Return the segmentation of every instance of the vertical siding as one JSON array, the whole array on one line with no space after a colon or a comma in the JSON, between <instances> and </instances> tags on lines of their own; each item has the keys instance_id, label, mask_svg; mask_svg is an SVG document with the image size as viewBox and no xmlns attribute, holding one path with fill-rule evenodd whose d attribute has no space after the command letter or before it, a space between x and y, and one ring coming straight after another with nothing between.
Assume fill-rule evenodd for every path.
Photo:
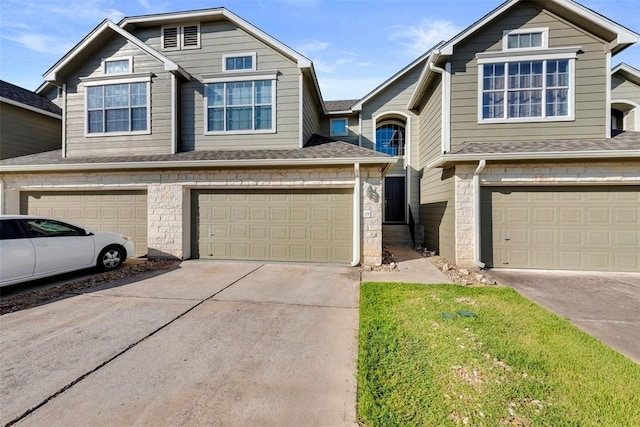
<instances>
[{"instance_id":1,"label":"vertical siding","mask_svg":"<svg viewBox=\"0 0 640 427\"><path fill-rule=\"evenodd\" d=\"M452 151L456 150L461 143L470 141L479 142L487 141L574 138L601 138L605 136L606 128L606 75L608 71L606 67L605 46L602 41L573 26L530 3L524 3L492 23L468 41L458 46L452 58L452 92L451 96L452 116ZM549 47L581 46L581 49L575 62L575 121L560 122L478 124L478 66L474 55L480 52L501 51L503 30L549 27Z\"/></svg>"},{"instance_id":2,"label":"vertical siding","mask_svg":"<svg viewBox=\"0 0 640 427\"><path fill-rule=\"evenodd\" d=\"M305 78L303 106L303 144L314 134L319 134L321 131L321 111L316 101L316 97L311 93L311 86Z\"/></svg>"},{"instance_id":3,"label":"vertical siding","mask_svg":"<svg viewBox=\"0 0 640 427\"><path fill-rule=\"evenodd\" d=\"M67 139L66 144L68 157L81 156L152 154L165 154L171 152L171 86L170 75L164 71L162 64L121 37L115 36L93 55L67 80ZM153 73L150 93L151 117L151 134L141 135L107 136L97 136L85 137L85 128L86 124L85 111L86 86L81 82L80 77L94 77L103 76L101 58L118 57L122 56L133 56L133 62L134 74L143 73Z\"/></svg>"},{"instance_id":4,"label":"vertical siding","mask_svg":"<svg viewBox=\"0 0 640 427\"><path fill-rule=\"evenodd\" d=\"M61 148L61 120L21 108L10 104L1 103L0 124L0 159L6 159L41 152L53 150Z\"/></svg>"},{"instance_id":5,"label":"vertical siding","mask_svg":"<svg viewBox=\"0 0 640 427\"><path fill-rule=\"evenodd\" d=\"M455 202L453 170L431 169L424 169L420 181L420 222L424 228L425 246L450 260L455 260ZM420 112L419 121L420 136L419 143L419 164L421 168L428 162L442 153L441 143L442 83L440 78L428 89L425 103Z\"/></svg>"},{"instance_id":6,"label":"vertical siding","mask_svg":"<svg viewBox=\"0 0 640 427\"><path fill-rule=\"evenodd\" d=\"M181 98L182 106L182 146L184 150L241 149L276 149L297 148L299 144L299 82L300 70L294 62L275 51L265 44L227 22L200 22L201 48L175 51L162 51L160 44L161 35L159 27L139 31L134 35L179 64L193 76L192 80L183 84ZM218 73L222 73L222 57L226 54L241 53L256 52L257 71L278 70L276 104L277 132L270 133L222 135L204 135L205 129L204 85L202 75Z\"/></svg>"}]
</instances>

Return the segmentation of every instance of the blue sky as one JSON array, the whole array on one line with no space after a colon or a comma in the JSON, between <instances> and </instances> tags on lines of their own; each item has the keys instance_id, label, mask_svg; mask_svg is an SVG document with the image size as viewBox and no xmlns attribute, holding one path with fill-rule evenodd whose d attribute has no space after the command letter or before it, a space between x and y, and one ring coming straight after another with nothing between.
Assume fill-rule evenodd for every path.
<instances>
[{"instance_id":1,"label":"blue sky","mask_svg":"<svg viewBox=\"0 0 640 427\"><path fill-rule=\"evenodd\" d=\"M0 5L0 79L34 91L42 82L42 74L105 18L118 22L122 17L224 6L267 33L308 57L314 62L323 96L326 100L360 98L441 40L448 39L502 3L498 0L340 0L181 0L1 0ZM638 33L640 29L640 0L581 0L582 4ZM613 65L623 61L640 69L640 46L635 45L613 58Z\"/></svg>"}]
</instances>

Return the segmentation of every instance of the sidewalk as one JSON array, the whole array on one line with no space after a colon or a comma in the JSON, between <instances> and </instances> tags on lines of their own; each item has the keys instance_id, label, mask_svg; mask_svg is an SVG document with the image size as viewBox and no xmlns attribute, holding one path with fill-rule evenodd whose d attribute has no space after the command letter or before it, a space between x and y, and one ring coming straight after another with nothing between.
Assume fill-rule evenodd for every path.
<instances>
[{"instance_id":1,"label":"sidewalk","mask_svg":"<svg viewBox=\"0 0 640 427\"><path fill-rule=\"evenodd\" d=\"M411 247L393 246L388 246L387 249L393 254L394 260L398 265L398 271L363 271L361 277L361 282L385 282L408 283L439 284L437 283L452 283L450 279L446 276L429 261L429 259L422 256Z\"/></svg>"}]
</instances>

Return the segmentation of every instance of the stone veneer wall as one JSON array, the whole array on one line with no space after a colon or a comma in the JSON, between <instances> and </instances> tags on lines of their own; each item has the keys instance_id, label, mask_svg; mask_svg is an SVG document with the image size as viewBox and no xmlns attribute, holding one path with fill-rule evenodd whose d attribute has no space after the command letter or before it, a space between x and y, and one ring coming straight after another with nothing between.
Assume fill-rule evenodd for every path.
<instances>
[{"instance_id":1,"label":"stone veneer wall","mask_svg":"<svg viewBox=\"0 0 640 427\"><path fill-rule=\"evenodd\" d=\"M630 159L630 160L610 162L568 162L563 164L551 163L527 163L520 164L488 163L480 175L481 186L514 186L518 185L531 186L592 185L618 185L623 184L640 185L640 160ZM473 226L474 216L473 174L478 164L456 165L455 176L455 204L456 256L455 263L460 266L474 266L474 247L475 243Z\"/></svg>"},{"instance_id":2,"label":"stone veneer wall","mask_svg":"<svg viewBox=\"0 0 640 427\"><path fill-rule=\"evenodd\" d=\"M150 258L169 257L183 258L188 257L190 236L188 232L190 221L190 189L245 188L249 189L264 188L353 188L355 184L354 168L349 166L331 168L327 167L289 168L182 170L127 171L56 173L2 174L0 178L4 181L4 200L3 213L18 214L20 207L20 191L65 190L146 190L148 207L148 244ZM369 195L382 193L380 167L364 166L360 168L361 184L361 225L361 263L368 265L380 264L382 259L382 220L381 201ZM364 211L369 211L369 216L365 218Z\"/></svg>"}]
</instances>

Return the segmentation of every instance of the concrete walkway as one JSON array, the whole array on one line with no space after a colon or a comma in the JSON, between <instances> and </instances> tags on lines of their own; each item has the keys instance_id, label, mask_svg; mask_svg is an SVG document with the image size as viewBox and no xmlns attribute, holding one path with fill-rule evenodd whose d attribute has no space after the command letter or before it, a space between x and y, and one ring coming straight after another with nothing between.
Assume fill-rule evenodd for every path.
<instances>
[{"instance_id":1,"label":"concrete walkway","mask_svg":"<svg viewBox=\"0 0 640 427\"><path fill-rule=\"evenodd\" d=\"M394 255L394 259L398 265L398 271L362 271L362 282L385 282L408 283L437 284L442 283L452 283L450 279L430 262L429 260L418 253L411 247L395 246L389 246L387 249Z\"/></svg>"},{"instance_id":2,"label":"concrete walkway","mask_svg":"<svg viewBox=\"0 0 640 427\"><path fill-rule=\"evenodd\" d=\"M109 286L29 309L5 315L0 319L0 422L29 426L148 425L265 426L351 426L355 425L356 368L359 290L359 270L350 267L198 261L184 261L179 268L133 281L114 282Z\"/></svg>"}]
</instances>

